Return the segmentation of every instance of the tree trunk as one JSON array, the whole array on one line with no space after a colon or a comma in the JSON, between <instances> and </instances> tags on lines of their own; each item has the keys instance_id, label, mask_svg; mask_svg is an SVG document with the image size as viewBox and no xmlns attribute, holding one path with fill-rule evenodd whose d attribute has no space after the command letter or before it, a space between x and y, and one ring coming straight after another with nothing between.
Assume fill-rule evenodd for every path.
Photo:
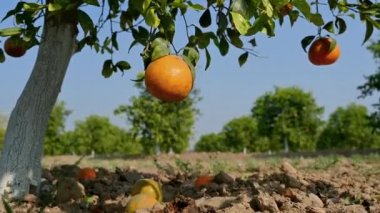
<instances>
[{"instance_id":1,"label":"tree trunk","mask_svg":"<svg viewBox=\"0 0 380 213\"><path fill-rule=\"evenodd\" d=\"M10 116L10 117L4 141L4 149L0 161L0 195L4 195L13 199L22 199L26 194L33 193L38 193L41 177L41 161L43 154L43 142L50 114L59 94L69 62L74 51L77 32L75 24L69 23L58 23L56 19L46 19L44 25L44 29L36 61L30 77Z\"/></svg>"}]
</instances>

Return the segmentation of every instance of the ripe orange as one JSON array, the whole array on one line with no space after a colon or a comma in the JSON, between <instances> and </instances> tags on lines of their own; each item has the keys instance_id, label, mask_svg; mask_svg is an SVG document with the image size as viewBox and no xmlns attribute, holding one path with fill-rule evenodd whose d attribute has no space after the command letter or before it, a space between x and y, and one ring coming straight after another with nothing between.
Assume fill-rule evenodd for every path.
<instances>
[{"instance_id":1,"label":"ripe orange","mask_svg":"<svg viewBox=\"0 0 380 213\"><path fill-rule=\"evenodd\" d=\"M96 179L96 171L92 168L86 167L88 168L84 168L80 169L78 176L78 179L81 180L92 180Z\"/></svg>"},{"instance_id":2,"label":"ripe orange","mask_svg":"<svg viewBox=\"0 0 380 213\"><path fill-rule=\"evenodd\" d=\"M198 176L195 181L194 183L195 187L200 188L200 187L209 185L213 182L214 178L213 176L205 175L201 176Z\"/></svg>"},{"instance_id":3,"label":"ripe orange","mask_svg":"<svg viewBox=\"0 0 380 213\"><path fill-rule=\"evenodd\" d=\"M308 57L310 62L315 65L328 65L332 64L336 62L340 56L340 48L339 46L333 38L327 37L321 37L314 41L311 45L308 52Z\"/></svg>"},{"instance_id":4,"label":"ripe orange","mask_svg":"<svg viewBox=\"0 0 380 213\"><path fill-rule=\"evenodd\" d=\"M165 101L180 101L186 98L189 94L193 86L193 79L192 72L189 66L180 56L172 55L166 55L155 60L150 63L145 71L145 82L148 92L158 99Z\"/></svg>"}]
</instances>

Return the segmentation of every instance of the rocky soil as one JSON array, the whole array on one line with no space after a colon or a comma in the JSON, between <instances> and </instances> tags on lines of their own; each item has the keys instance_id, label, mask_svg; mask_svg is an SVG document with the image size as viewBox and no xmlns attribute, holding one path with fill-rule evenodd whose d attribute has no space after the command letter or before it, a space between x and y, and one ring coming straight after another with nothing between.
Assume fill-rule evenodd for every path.
<instances>
[{"instance_id":1,"label":"rocky soil","mask_svg":"<svg viewBox=\"0 0 380 213\"><path fill-rule=\"evenodd\" d=\"M257 158L253 155L216 153L206 154L189 153L184 155L162 155L153 157L137 158L87 158L80 162L74 163L80 157L57 157L44 159L44 168L40 196L36 196L31 194L25 197L23 202L6 202L14 212L89 212L93 213L110 212L125 212L125 207L130 195L131 186L140 178L152 178L162 184L164 193L164 202L149 210L142 210L137 212L183 212L188 213L205 212L236 212L240 213L251 212L305 212L312 213L337 212L350 212L354 213L369 212L380 212L380 159L378 155L372 156L334 157L300 158ZM79 181L77 177L80 167L90 166L96 168L97 179L89 181ZM214 175L214 181L209 185L202 187L194 187L194 179L201 174L209 174ZM0 203L0 212L6 212L5 205Z\"/></svg>"}]
</instances>

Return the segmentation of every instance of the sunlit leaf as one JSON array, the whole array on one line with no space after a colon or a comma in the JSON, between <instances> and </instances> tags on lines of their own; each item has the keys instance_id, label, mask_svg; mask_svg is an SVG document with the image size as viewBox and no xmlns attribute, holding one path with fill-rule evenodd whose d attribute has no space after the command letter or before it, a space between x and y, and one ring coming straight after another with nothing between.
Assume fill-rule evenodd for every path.
<instances>
[{"instance_id":1,"label":"sunlit leaf","mask_svg":"<svg viewBox=\"0 0 380 213\"><path fill-rule=\"evenodd\" d=\"M5 37L9 36L18 35L22 33L23 29L19 27L13 27L9 28L5 28L0 30L0 36Z\"/></svg>"},{"instance_id":2,"label":"sunlit leaf","mask_svg":"<svg viewBox=\"0 0 380 213\"><path fill-rule=\"evenodd\" d=\"M148 25L152 27L157 28L159 26L160 22L160 20L157 14L156 13L154 8L149 8L147 12L145 17L145 21L147 24Z\"/></svg>"},{"instance_id":3,"label":"sunlit leaf","mask_svg":"<svg viewBox=\"0 0 380 213\"><path fill-rule=\"evenodd\" d=\"M230 12L233 20L234 25L241 35L246 35L248 31L251 27L251 26L248 20L245 18L239 13L234 12Z\"/></svg>"}]
</instances>

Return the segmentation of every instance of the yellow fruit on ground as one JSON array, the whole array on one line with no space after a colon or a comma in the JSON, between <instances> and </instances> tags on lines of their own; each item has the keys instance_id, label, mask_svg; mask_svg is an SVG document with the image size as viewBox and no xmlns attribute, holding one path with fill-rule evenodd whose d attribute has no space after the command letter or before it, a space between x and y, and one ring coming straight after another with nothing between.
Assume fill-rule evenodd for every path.
<instances>
[{"instance_id":1,"label":"yellow fruit on ground","mask_svg":"<svg viewBox=\"0 0 380 213\"><path fill-rule=\"evenodd\" d=\"M157 201L162 202L163 196L162 189L159 183L152 179L140 179L134 184L131 190L131 195L144 194L146 194L155 198Z\"/></svg>"},{"instance_id":2,"label":"yellow fruit on ground","mask_svg":"<svg viewBox=\"0 0 380 213\"><path fill-rule=\"evenodd\" d=\"M180 101L184 99L188 96L192 89L193 85L193 75L191 70L189 66L182 57L175 55L166 55L155 60L150 63L145 71L145 84L149 93L155 97L161 100L166 101Z\"/></svg>"},{"instance_id":3,"label":"yellow fruit on ground","mask_svg":"<svg viewBox=\"0 0 380 213\"><path fill-rule=\"evenodd\" d=\"M126 207L126 213L135 213L137 210L142 209L150 209L154 207L154 205L158 204L159 202L153 197L146 194L138 194L133 196L129 199L129 200Z\"/></svg>"}]
</instances>

